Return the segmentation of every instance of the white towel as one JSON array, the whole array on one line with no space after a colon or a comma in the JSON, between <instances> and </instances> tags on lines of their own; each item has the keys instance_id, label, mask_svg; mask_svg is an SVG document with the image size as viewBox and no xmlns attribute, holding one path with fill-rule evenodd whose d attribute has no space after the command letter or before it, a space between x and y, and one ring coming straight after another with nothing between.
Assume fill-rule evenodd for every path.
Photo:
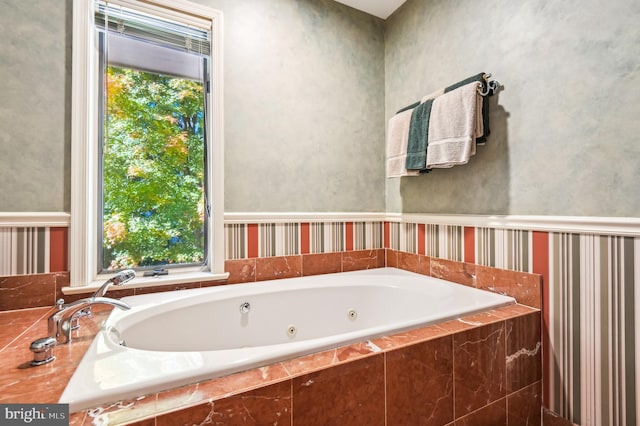
<instances>
[{"instance_id":1,"label":"white towel","mask_svg":"<svg viewBox=\"0 0 640 426\"><path fill-rule=\"evenodd\" d=\"M434 99L444 94L444 88L442 88L429 94L424 96L421 100L420 102L423 103L430 99Z\"/></svg>"},{"instance_id":2,"label":"white towel","mask_svg":"<svg viewBox=\"0 0 640 426\"><path fill-rule=\"evenodd\" d=\"M410 109L395 115L389 120L388 127L388 135L386 143L386 166L388 178L405 176L418 175L420 171L408 171L406 168L406 163L408 139L411 117L413 109Z\"/></svg>"},{"instance_id":3,"label":"white towel","mask_svg":"<svg viewBox=\"0 0 640 426\"><path fill-rule=\"evenodd\" d=\"M433 102L429 124L427 159L426 168L448 168L455 165L466 164L476 151L475 139L482 135L482 98L477 91L478 82L473 82L435 98Z\"/></svg>"}]
</instances>

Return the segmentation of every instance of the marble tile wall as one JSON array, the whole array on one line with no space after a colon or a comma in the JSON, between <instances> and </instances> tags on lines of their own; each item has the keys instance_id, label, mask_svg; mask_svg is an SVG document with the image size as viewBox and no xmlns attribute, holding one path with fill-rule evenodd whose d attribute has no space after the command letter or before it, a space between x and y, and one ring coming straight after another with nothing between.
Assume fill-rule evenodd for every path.
<instances>
[{"instance_id":1,"label":"marble tile wall","mask_svg":"<svg viewBox=\"0 0 640 426\"><path fill-rule=\"evenodd\" d=\"M361 250L327 253L311 254L230 260L225 261L225 271L230 273L228 280L229 284L305 276L384 267L386 259L384 249L375 249L371 250Z\"/></svg>"},{"instance_id":2,"label":"marble tile wall","mask_svg":"<svg viewBox=\"0 0 640 426\"><path fill-rule=\"evenodd\" d=\"M513 305L400 333L313 354L220 378L105 405L73 414L70 425L111 424L159 425L228 424L330 425L335 424L402 425L539 425L541 421L541 361L539 325L541 311L521 305ZM76 332L74 344L55 349L58 361L36 369L24 368L31 356L27 344L44 332L47 308L0 313L0 358L4 374L0 377L1 403L27 401L55 402L109 309L97 309L93 319L83 319L84 326Z\"/></svg>"},{"instance_id":3,"label":"marble tile wall","mask_svg":"<svg viewBox=\"0 0 640 426\"><path fill-rule=\"evenodd\" d=\"M204 401L193 406L156 416L156 424L178 425L199 424L213 418L225 424L243 424L250 419L264 419L254 424L320 425L364 424L369 425L492 425L541 424L541 368L533 368L539 375L521 376L520 370L510 369L506 365L510 357L526 357L531 365L540 365L539 337L528 342L526 335L520 343L510 342L516 335L505 333L516 317L533 327L540 322L539 312L532 311L522 316L497 320L503 313L494 312L482 318L467 318L465 323L444 324L399 335L374 340L367 345L361 344L313 355L282 364L291 377L284 381L223 398ZM488 376L492 377L490 387L480 382ZM509 389L508 382L521 383L521 387ZM525 345L511 352L504 348ZM477 377L480 381L468 381L468 377ZM141 419L138 424L145 424L149 419Z\"/></svg>"}]
</instances>

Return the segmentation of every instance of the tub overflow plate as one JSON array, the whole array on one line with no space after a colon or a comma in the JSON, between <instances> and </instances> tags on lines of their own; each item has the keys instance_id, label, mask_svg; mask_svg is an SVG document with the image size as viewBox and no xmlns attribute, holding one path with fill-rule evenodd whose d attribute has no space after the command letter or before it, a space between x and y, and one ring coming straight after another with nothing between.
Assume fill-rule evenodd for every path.
<instances>
[{"instance_id":1,"label":"tub overflow plate","mask_svg":"<svg viewBox=\"0 0 640 426\"><path fill-rule=\"evenodd\" d=\"M351 320L356 320L358 315L357 311L355 309L351 308L352 309L349 309L347 313L347 317Z\"/></svg>"},{"instance_id":2,"label":"tub overflow plate","mask_svg":"<svg viewBox=\"0 0 640 426\"><path fill-rule=\"evenodd\" d=\"M287 334L291 337L295 336L297 332L297 329L295 325L289 325L287 329Z\"/></svg>"}]
</instances>

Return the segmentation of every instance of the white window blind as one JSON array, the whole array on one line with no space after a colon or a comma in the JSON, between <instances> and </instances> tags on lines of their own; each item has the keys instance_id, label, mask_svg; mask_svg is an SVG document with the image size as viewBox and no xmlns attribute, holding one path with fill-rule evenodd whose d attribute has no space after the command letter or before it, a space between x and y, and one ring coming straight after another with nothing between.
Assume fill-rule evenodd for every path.
<instances>
[{"instance_id":1,"label":"white window blind","mask_svg":"<svg viewBox=\"0 0 640 426\"><path fill-rule=\"evenodd\" d=\"M173 15L172 19L150 15L119 4L100 0L95 2L95 26L99 30L129 38L151 43L185 52L207 56L211 53L210 31L198 25L198 21L187 15Z\"/></svg>"}]
</instances>

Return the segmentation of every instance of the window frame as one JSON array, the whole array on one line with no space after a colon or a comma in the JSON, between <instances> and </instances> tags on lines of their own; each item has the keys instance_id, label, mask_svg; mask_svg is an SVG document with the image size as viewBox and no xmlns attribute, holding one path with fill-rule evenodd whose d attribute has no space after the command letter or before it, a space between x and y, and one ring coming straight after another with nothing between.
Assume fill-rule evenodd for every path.
<instances>
[{"instance_id":1,"label":"window frame","mask_svg":"<svg viewBox=\"0 0 640 426\"><path fill-rule=\"evenodd\" d=\"M98 79L99 55L93 30L94 0L73 0L72 98L71 149L71 222L69 231L70 287L90 287L100 284L108 275L98 275L98 199L99 195L98 136ZM171 16L174 11L192 16L211 24L211 52L208 62L208 73L210 77L210 89L206 96L210 109L206 123L207 145L207 199L210 212L209 225L206 236L208 249L205 268L199 267L175 268L169 275L153 279L153 285L172 284L188 281L203 281L224 279L229 275L224 272L224 159L223 68L222 12L211 8L184 0L108 0L112 2L150 13ZM149 280L138 277L131 282L132 287Z\"/></svg>"}]
</instances>

